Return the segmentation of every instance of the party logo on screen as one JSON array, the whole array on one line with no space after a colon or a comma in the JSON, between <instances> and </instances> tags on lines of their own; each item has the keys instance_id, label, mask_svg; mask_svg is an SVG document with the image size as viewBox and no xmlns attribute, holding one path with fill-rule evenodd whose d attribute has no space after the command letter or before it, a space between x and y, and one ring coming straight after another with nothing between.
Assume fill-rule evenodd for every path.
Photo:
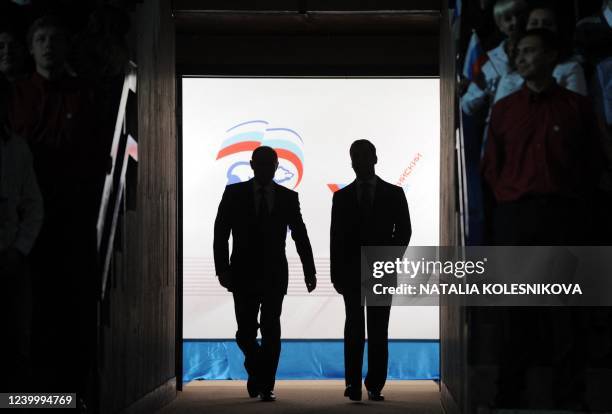
<instances>
[{"instance_id":1,"label":"party logo on screen","mask_svg":"<svg viewBox=\"0 0 612 414\"><path fill-rule=\"evenodd\" d=\"M253 172L249 163L253 150L260 146L270 146L277 152L279 159L279 165L274 178L274 182L289 188L297 188L303 178L304 170L303 140L297 132L289 128L273 127L266 120L252 120L237 124L227 130L216 159L225 161L227 165L227 184L231 184L246 181L253 177Z\"/></svg>"},{"instance_id":2,"label":"party logo on screen","mask_svg":"<svg viewBox=\"0 0 612 414\"><path fill-rule=\"evenodd\" d=\"M327 184L328 188L334 193L345 187L346 187L347 184L346 184L330 183L332 184Z\"/></svg>"}]
</instances>

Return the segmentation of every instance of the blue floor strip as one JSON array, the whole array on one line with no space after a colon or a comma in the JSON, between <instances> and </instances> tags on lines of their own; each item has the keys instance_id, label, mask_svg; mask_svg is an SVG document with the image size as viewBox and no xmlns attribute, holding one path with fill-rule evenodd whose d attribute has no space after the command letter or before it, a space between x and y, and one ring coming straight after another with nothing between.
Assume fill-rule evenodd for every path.
<instances>
[{"instance_id":1,"label":"blue floor strip","mask_svg":"<svg viewBox=\"0 0 612 414\"><path fill-rule=\"evenodd\" d=\"M309 380L344 379L343 344L342 340L284 340L276 379L285 380ZM185 339L183 346L183 381L200 380L245 380L247 375L243 365L244 357L234 340L203 340ZM439 349L439 340L390 340L389 345L389 359L388 380L436 380L440 378ZM367 373L367 343L366 345L363 374Z\"/></svg>"}]
</instances>

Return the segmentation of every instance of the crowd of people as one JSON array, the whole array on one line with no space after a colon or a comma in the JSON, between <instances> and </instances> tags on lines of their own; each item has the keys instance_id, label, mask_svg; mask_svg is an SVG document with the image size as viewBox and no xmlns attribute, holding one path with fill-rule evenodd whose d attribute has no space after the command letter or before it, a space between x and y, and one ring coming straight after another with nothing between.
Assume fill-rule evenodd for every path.
<instances>
[{"instance_id":1,"label":"crowd of people","mask_svg":"<svg viewBox=\"0 0 612 414\"><path fill-rule=\"evenodd\" d=\"M471 236L467 240L469 244L529 246L547 245L609 245L612 238L612 98L610 86L612 71L612 0L604 0L598 13L572 22L559 2L532 0L498 0L494 2L481 1L472 25L465 21L489 51L465 71L472 79L463 78L459 85L462 122L468 161ZM550 382L551 403L555 408L587 410L591 407L586 388L589 367L611 368L612 317L608 308L495 308L481 310L473 315L478 327L489 324L498 330L497 364L498 370L497 392L494 406L508 408L529 408L527 378L529 369L545 366L552 368L552 380L539 378L540 383Z\"/></svg>"},{"instance_id":2,"label":"crowd of people","mask_svg":"<svg viewBox=\"0 0 612 414\"><path fill-rule=\"evenodd\" d=\"M481 27L491 28L481 22L473 29L481 31L483 37L502 39L486 53L483 64L471 80L464 79L461 85L461 105L466 143L479 162L471 163L472 171L480 167L482 192L477 189L471 198L472 221L483 221L469 240L475 244L512 243L533 244L537 242L561 243L570 241L561 236L551 239L551 223L567 223L563 227L579 227L581 234L573 233L573 244L607 244L612 237L612 225L608 212L610 208L612 153L609 72L612 51L612 2L605 0L599 14L579 20L575 28L566 27L568 19L556 2L517 0L499 0L491 5L481 1L482 6L488 6L498 31L486 33ZM507 235L509 229L522 234ZM575 33L573 42L567 33ZM486 39L481 43L491 45L491 41ZM512 135L519 135L522 139L513 139Z\"/></svg>"},{"instance_id":3,"label":"crowd of people","mask_svg":"<svg viewBox=\"0 0 612 414\"><path fill-rule=\"evenodd\" d=\"M129 19L124 11L108 6L89 9L80 8L85 2L51 2L68 7L69 11L48 9L48 2L3 2L0 23L0 223L0 316L5 333L0 354L1 390L5 392L78 392L80 408L85 409L94 388L98 307L100 284L97 257L96 225L103 183L109 164L110 147L116 114L112 97L117 94L117 88L106 88L122 82L128 54L124 38L129 28Z\"/></svg>"}]
</instances>

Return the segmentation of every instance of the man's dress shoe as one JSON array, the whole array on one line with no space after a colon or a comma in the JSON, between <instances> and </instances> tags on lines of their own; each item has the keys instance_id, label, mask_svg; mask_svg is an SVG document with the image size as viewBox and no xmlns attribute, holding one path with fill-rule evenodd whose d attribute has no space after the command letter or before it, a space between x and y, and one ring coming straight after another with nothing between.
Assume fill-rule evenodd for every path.
<instances>
[{"instance_id":1,"label":"man's dress shoe","mask_svg":"<svg viewBox=\"0 0 612 414\"><path fill-rule=\"evenodd\" d=\"M258 396L259 394L259 388L257 383L254 377L250 376L249 377L247 383L247 389L249 396L249 397L254 398Z\"/></svg>"},{"instance_id":2,"label":"man's dress shoe","mask_svg":"<svg viewBox=\"0 0 612 414\"><path fill-rule=\"evenodd\" d=\"M355 387L348 385L345 389L344 396L349 398L352 401L361 401L362 399L362 393L360 388Z\"/></svg>"},{"instance_id":3,"label":"man's dress shoe","mask_svg":"<svg viewBox=\"0 0 612 414\"><path fill-rule=\"evenodd\" d=\"M266 402L272 402L276 400L276 397L273 391L261 391L259 394L260 400Z\"/></svg>"},{"instance_id":4,"label":"man's dress shoe","mask_svg":"<svg viewBox=\"0 0 612 414\"><path fill-rule=\"evenodd\" d=\"M384 395L379 391L368 391L368 399L371 401L384 401Z\"/></svg>"}]
</instances>

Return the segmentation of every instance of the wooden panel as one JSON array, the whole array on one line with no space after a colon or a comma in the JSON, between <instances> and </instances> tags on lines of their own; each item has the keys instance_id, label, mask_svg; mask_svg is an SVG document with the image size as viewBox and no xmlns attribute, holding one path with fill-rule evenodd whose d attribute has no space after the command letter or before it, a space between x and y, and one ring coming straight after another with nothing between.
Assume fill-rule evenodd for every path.
<instances>
[{"instance_id":1,"label":"wooden panel","mask_svg":"<svg viewBox=\"0 0 612 414\"><path fill-rule=\"evenodd\" d=\"M457 192L456 171L455 140L456 119L455 72L455 43L452 36L450 24L450 14L446 3L443 7L440 28L440 72L441 108L441 160L440 241L441 245L452 246L458 245L456 190ZM466 374L466 339L465 308L456 300L450 300L448 296L442 294L440 305L441 382L442 394L442 402L446 411L450 413L465 412L467 375Z\"/></svg>"},{"instance_id":2,"label":"wooden panel","mask_svg":"<svg viewBox=\"0 0 612 414\"><path fill-rule=\"evenodd\" d=\"M439 11L441 0L307 0L306 5L309 10L434 10Z\"/></svg>"},{"instance_id":3,"label":"wooden panel","mask_svg":"<svg viewBox=\"0 0 612 414\"><path fill-rule=\"evenodd\" d=\"M178 34L228 34L232 35L243 34L280 34L287 35L304 34L328 36L338 34L362 35L366 34L375 35L390 34L437 35L439 28L439 11L417 12L341 12L314 12L306 14L272 12L268 13L247 13L225 12L208 13L185 12L177 11L174 16Z\"/></svg>"},{"instance_id":4,"label":"wooden panel","mask_svg":"<svg viewBox=\"0 0 612 414\"><path fill-rule=\"evenodd\" d=\"M173 379L175 375L175 256L176 178L174 34L170 0L151 0L138 4L132 16L134 27L130 42L136 50L134 55L138 70L137 100L139 159L137 169L136 210L129 210L121 217L120 236L117 240L120 251L113 257L113 270L100 341L101 412L108 413L118 412L132 406L132 412L138 412L139 404L133 405L153 390L158 390L154 401L166 401L176 393Z\"/></svg>"},{"instance_id":5,"label":"wooden panel","mask_svg":"<svg viewBox=\"0 0 612 414\"><path fill-rule=\"evenodd\" d=\"M174 0L174 11L189 10L194 11L211 10L237 10L260 11L291 11L295 12L302 11L325 10L342 11L353 10L440 10L440 0Z\"/></svg>"}]
</instances>

